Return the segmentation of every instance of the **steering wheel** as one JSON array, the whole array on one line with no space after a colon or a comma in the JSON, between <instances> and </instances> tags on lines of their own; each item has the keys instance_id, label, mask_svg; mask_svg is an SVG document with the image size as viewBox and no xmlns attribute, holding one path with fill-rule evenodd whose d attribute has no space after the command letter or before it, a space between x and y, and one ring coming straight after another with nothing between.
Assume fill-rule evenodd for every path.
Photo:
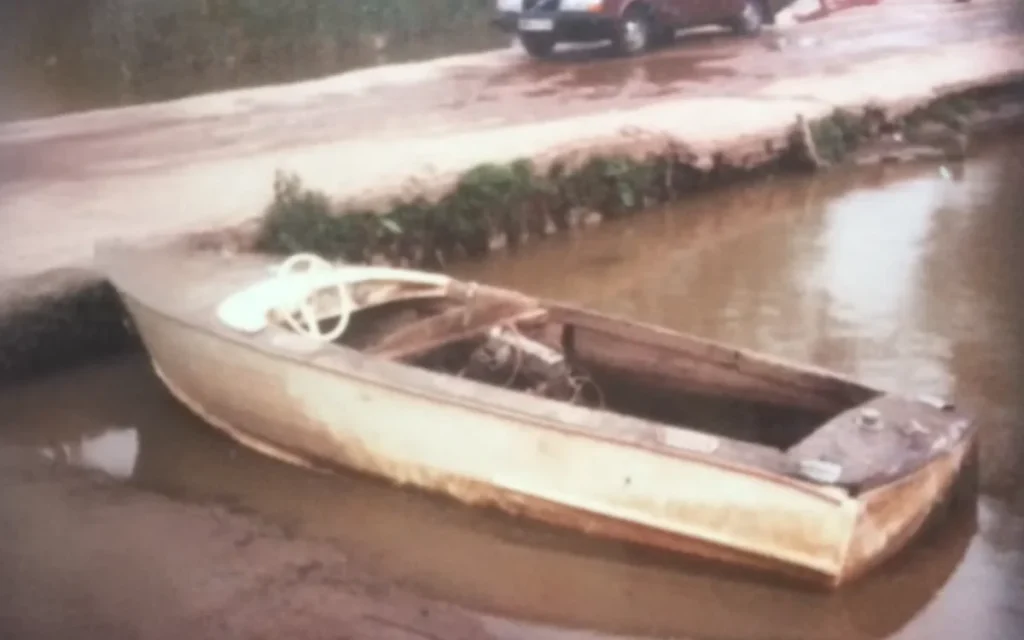
<instances>
[{"instance_id":1,"label":"steering wheel","mask_svg":"<svg viewBox=\"0 0 1024 640\"><path fill-rule=\"evenodd\" d=\"M296 333L313 339L320 342L332 342L340 337L347 328L356 305L346 282L337 283L312 289L300 300L297 310L283 314L285 322ZM291 256L278 268L278 277L285 278L304 272L309 273L335 269L330 263L315 254L304 253ZM320 328L315 302L316 295L328 289L337 289L339 305L337 324L329 331L325 332ZM306 269L299 269L304 265Z\"/></svg>"}]
</instances>

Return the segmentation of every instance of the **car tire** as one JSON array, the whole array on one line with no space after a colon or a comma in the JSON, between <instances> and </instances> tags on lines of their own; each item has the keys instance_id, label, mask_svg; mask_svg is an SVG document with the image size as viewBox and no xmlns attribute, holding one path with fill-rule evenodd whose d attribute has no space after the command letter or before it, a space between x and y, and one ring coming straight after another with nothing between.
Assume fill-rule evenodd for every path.
<instances>
[{"instance_id":1,"label":"car tire","mask_svg":"<svg viewBox=\"0 0 1024 640\"><path fill-rule=\"evenodd\" d=\"M613 43L617 53L624 56L632 56L640 54L646 51L652 46L656 30L653 19L646 8L638 6L628 9L618 23Z\"/></svg>"},{"instance_id":2,"label":"car tire","mask_svg":"<svg viewBox=\"0 0 1024 640\"><path fill-rule=\"evenodd\" d=\"M556 44L556 39L552 34L542 33L520 33L519 38L521 44L530 56L541 59L549 57L552 53Z\"/></svg>"},{"instance_id":3,"label":"car tire","mask_svg":"<svg viewBox=\"0 0 1024 640\"><path fill-rule=\"evenodd\" d=\"M731 21L731 27L737 34L747 36L753 36L759 34L767 21L765 3L760 0L745 0L742 11Z\"/></svg>"}]
</instances>

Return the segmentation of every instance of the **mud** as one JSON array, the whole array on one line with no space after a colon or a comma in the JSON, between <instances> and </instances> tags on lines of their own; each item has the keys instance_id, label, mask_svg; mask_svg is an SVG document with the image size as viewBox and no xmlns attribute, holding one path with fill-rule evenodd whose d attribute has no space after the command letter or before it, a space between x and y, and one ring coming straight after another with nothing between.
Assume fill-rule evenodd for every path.
<instances>
[{"instance_id":1,"label":"mud","mask_svg":"<svg viewBox=\"0 0 1024 640\"><path fill-rule=\"evenodd\" d=\"M356 638L365 639L434 638L477 640L497 637L480 616L415 595L373 575L333 545L299 539L253 515L234 512L218 506L185 503L137 491L87 473L47 468L36 455L14 449L1 449L0 460L4 481L0 496L0 527L5 541L0 547L0 624L4 637L21 639L75 637L83 640L117 638ZM499 637L528 637L524 632Z\"/></svg>"}]
</instances>

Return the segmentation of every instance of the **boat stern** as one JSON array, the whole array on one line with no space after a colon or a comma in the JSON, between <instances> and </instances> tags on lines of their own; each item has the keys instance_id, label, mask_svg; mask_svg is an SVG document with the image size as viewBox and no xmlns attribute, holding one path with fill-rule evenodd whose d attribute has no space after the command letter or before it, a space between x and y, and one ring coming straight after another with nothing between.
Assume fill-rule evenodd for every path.
<instances>
[{"instance_id":1,"label":"boat stern","mask_svg":"<svg viewBox=\"0 0 1024 640\"><path fill-rule=\"evenodd\" d=\"M939 525L957 502L976 499L978 466L977 429L967 418L955 411L951 405L940 405L928 410L918 409L917 413L927 417L901 428L898 422L888 427L899 429L905 442L904 457L889 456L889 472L850 490L858 505L857 520L846 548L842 570L836 575L835 587L854 580L867 573L904 549L920 534L934 525ZM903 465L896 465L897 458Z\"/></svg>"}]
</instances>

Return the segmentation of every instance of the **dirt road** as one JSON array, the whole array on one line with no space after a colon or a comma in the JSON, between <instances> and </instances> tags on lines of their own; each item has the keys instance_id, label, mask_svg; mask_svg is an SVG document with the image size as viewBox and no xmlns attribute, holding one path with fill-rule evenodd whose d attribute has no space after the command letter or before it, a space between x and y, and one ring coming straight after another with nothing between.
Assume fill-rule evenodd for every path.
<instances>
[{"instance_id":1,"label":"dirt road","mask_svg":"<svg viewBox=\"0 0 1024 640\"><path fill-rule=\"evenodd\" d=\"M462 170L482 161L503 159L651 123L685 140L717 135L717 140L791 122L796 111L825 108L841 94L887 95L906 88L925 93L934 83L964 81L994 68L1019 47L1021 26L1008 17L1015 0L887 0L876 6L857 7L815 22L775 30L750 40L715 31L681 34L675 46L638 59L613 59L601 49L569 49L550 62L535 62L516 49L397 66L373 68L302 83L205 95L176 101L13 123L0 127L0 200L3 204L0 233L11 247L0 256L0 279L21 276L60 266L87 264L95 241L112 234L134 237L237 222L257 214L268 199L274 169L292 170L336 197L358 197L365 190L393 191L409 179Z\"/></svg>"}]
</instances>

